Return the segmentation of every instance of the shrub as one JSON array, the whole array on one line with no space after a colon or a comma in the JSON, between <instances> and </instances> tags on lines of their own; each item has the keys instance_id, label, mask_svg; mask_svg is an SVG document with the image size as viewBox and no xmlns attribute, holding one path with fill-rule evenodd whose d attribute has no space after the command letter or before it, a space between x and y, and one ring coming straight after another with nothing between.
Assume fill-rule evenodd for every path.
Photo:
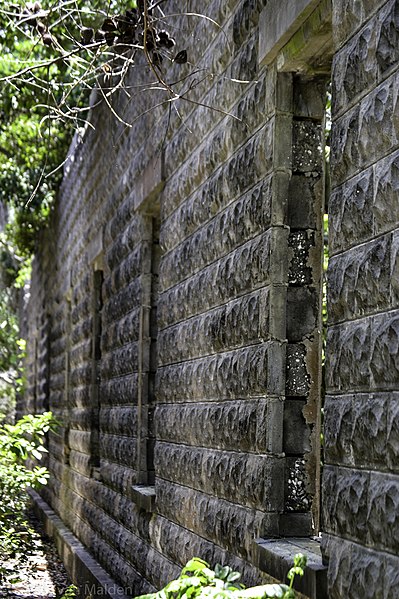
<instances>
[{"instance_id":1,"label":"shrub","mask_svg":"<svg viewBox=\"0 0 399 599\"><path fill-rule=\"evenodd\" d=\"M233 570L228 566L216 565L215 570L211 570L209 564L199 558L194 558L187 563L178 579L172 581L161 590L153 594L143 595L135 599L266 599L271 598L294 599L296 595L292 587L296 575L302 576L306 562L306 557L298 553L294 558L294 565L288 573L289 585L283 584L269 584L247 588L238 582L242 574Z\"/></svg>"},{"instance_id":2,"label":"shrub","mask_svg":"<svg viewBox=\"0 0 399 599\"><path fill-rule=\"evenodd\" d=\"M40 461L46 450L43 444L46 433L57 424L50 411L40 415L27 415L20 419L15 425L6 424L0 425L0 555L2 559L21 551L29 533L29 527L27 523L25 513L28 500L27 487L37 488L47 483L49 475L48 470L44 467L36 465L31 469L26 466L26 461L34 459Z\"/></svg>"}]
</instances>

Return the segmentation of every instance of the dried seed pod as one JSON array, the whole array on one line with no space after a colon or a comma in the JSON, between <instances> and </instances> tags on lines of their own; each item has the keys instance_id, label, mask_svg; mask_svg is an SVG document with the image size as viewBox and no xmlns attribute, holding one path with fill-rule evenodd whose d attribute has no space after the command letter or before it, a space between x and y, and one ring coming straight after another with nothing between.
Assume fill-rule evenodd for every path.
<instances>
[{"instance_id":1,"label":"dried seed pod","mask_svg":"<svg viewBox=\"0 0 399 599\"><path fill-rule=\"evenodd\" d=\"M162 30L158 32L157 45L160 47L171 48L175 45L175 41L174 39L170 37L169 33L166 31Z\"/></svg>"},{"instance_id":2,"label":"dried seed pod","mask_svg":"<svg viewBox=\"0 0 399 599\"><path fill-rule=\"evenodd\" d=\"M37 20L35 16L34 18L32 11L27 8L27 7L22 11L21 15L23 22L32 27L36 26L37 22Z\"/></svg>"},{"instance_id":3,"label":"dried seed pod","mask_svg":"<svg viewBox=\"0 0 399 599\"><path fill-rule=\"evenodd\" d=\"M173 60L178 64L183 64L187 62L187 52L185 49L177 53Z\"/></svg>"},{"instance_id":4,"label":"dried seed pod","mask_svg":"<svg viewBox=\"0 0 399 599\"><path fill-rule=\"evenodd\" d=\"M53 45L54 41L55 41L51 34L47 32L42 35L42 40L45 45L49 46Z\"/></svg>"},{"instance_id":5,"label":"dried seed pod","mask_svg":"<svg viewBox=\"0 0 399 599\"><path fill-rule=\"evenodd\" d=\"M116 21L117 29L122 35L128 32L132 29L132 24L129 19L127 19L125 15L120 15L116 17Z\"/></svg>"},{"instance_id":6,"label":"dried seed pod","mask_svg":"<svg viewBox=\"0 0 399 599\"><path fill-rule=\"evenodd\" d=\"M115 21L111 18L106 18L103 23L101 29L105 32L113 32L117 31L117 26Z\"/></svg>"},{"instance_id":7,"label":"dried seed pod","mask_svg":"<svg viewBox=\"0 0 399 599\"><path fill-rule=\"evenodd\" d=\"M41 34L43 34L45 33L47 29L43 22L39 21L37 21L36 27L38 32Z\"/></svg>"},{"instance_id":8,"label":"dried seed pod","mask_svg":"<svg viewBox=\"0 0 399 599\"><path fill-rule=\"evenodd\" d=\"M81 42L83 45L87 45L91 43L93 39L94 33L94 29L85 27L81 29Z\"/></svg>"},{"instance_id":9,"label":"dried seed pod","mask_svg":"<svg viewBox=\"0 0 399 599\"><path fill-rule=\"evenodd\" d=\"M115 32L107 31L105 33L105 40L108 46L112 46L114 44L115 36L116 36Z\"/></svg>"},{"instance_id":10,"label":"dried seed pod","mask_svg":"<svg viewBox=\"0 0 399 599\"><path fill-rule=\"evenodd\" d=\"M95 32L95 34L94 38L96 42L103 42L105 39L105 32L100 29Z\"/></svg>"}]
</instances>

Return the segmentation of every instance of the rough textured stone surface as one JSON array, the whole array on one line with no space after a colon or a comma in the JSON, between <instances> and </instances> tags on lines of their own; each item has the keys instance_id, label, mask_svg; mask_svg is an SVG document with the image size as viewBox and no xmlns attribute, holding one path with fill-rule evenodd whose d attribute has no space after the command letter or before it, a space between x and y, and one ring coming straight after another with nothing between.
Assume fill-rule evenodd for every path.
<instances>
[{"instance_id":1,"label":"rough textured stone surface","mask_svg":"<svg viewBox=\"0 0 399 599\"><path fill-rule=\"evenodd\" d=\"M338 256L330 259L328 284L329 292L329 316L330 322L348 320L375 312L379 312L390 308L391 260L391 236L383 236L377 240L342 253Z\"/></svg>"},{"instance_id":2,"label":"rough textured stone surface","mask_svg":"<svg viewBox=\"0 0 399 599\"><path fill-rule=\"evenodd\" d=\"M204 0L201 9L222 28L205 19L182 17L177 26L187 43L190 63L210 74L191 89L193 103L180 100L168 116L161 94L154 96L154 110L148 110L148 94L138 94L133 103L115 93L115 106L133 126L127 130L102 103L95 108L82 144L76 140L49 230L41 236L34 265L25 334L28 341L26 411L52 409L63 425L49 436L51 482L42 494L72 531L121 585L132 584L136 595L163 586L193 554L241 569L247 584L266 580L255 566L255 537L313 533L312 524L318 522L320 411L322 379L327 389L324 414L323 553L329 560L329 597L395 598L398 594L399 384L399 257L398 0L333 0L332 128L328 315L325 377L321 371L321 299L325 180L323 110L332 44L328 22L305 21L302 9L315 8L314 19L330 14L328 2L289 3L296 29L273 41L265 38L266 27L278 21L263 22L274 6L281 17L284 4L262 0ZM134 502L139 484L155 487L155 508L151 514ZM277 58L266 67L258 63L264 42L273 43ZM146 84L145 69L126 74L128 85ZM172 64L167 75L178 80L186 67ZM187 0L187 12L199 12L195 0ZM169 0L177 13L182 8L178 0ZM297 72L278 72L291 64ZM220 107L235 118L206 106Z\"/></svg>"},{"instance_id":3,"label":"rough textured stone surface","mask_svg":"<svg viewBox=\"0 0 399 599\"><path fill-rule=\"evenodd\" d=\"M329 561L329 597L397 597L397 510L399 483L396 457L398 449L397 407L398 371L397 354L398 341L397 286L397 234L399 222L397 204L398 124L397 120L398 38L398 4L395 0L371 2L367 0L336 0L333 4L333 24L337 50L333 63L332 194L330 204L331 254L328 283L328 312L330 324L327 342L327 367L326 378L328 393L325 404L323 499L323 518L324 522L323 551Z\"/></svg>"}]
</instances>

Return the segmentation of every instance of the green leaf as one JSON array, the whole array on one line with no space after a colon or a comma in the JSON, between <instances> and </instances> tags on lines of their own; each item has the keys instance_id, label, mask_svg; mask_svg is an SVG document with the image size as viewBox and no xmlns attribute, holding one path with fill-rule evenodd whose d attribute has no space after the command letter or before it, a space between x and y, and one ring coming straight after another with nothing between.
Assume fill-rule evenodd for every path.
<instances>
[{"instance_id":1,"label":"green leaf","mask_svg":"<svg viewBox=\"0 0 399 599\"><path fill-rule=\"evenodd\" d=\"M227 578L227 582L234 582L240 579L241 578L241 574L240 573L235 571L231 571L228 576Z\"/></svg>"}]
</instances>

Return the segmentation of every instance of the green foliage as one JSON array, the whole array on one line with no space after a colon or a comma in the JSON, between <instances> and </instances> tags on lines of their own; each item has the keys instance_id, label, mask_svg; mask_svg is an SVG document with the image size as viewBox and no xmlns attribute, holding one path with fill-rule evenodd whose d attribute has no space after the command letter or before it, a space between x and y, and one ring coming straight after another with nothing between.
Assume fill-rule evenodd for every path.
<instances>
[{"instance_id":1,"label":"green foliage","mask_svg":"<svg viewBox=\"0 0 399 599\"><path fill-rule=\"evenodd\" d=\"M60 599L74 599L77 597L78 587L72 584L67 587Z\"/></svg>"},{"instance_id":2,"label":"green foliage","mask_svg":"<svg viewBox=\"0 0 399 599\"><path fill-rule=\"evenodd\" d=\"M124 90L124 80L137 55L141 54L148 67L149 79L145 89L164 90L168 102L185 96L198 83L197 70L192 71L193 83L187 87L187 75L174 83L166 81L165 66L188 63L187 50L175 48L176 41L166 30L174 14L165 14L166 0L37 0L27 1L2 0L0 11L0 200L14 207L13 218L8 230L9 237L15 245L20 256L27 256L34 252L39 231L46 225L61 179L63 165L73 133L87 123L90 91L95 87L120 122L126 122L115 111L113 98L115 91L123 89L130 100L143 91L140 84L135 92L130 84Z\"/></svg>"},{"instance_id":3,"label":"green foliage","mask_svg":"<svg viewBox=\"0 0 399 599\"><path fill-rule=\"evenodd\" d=\"M40 415L27 415L20 419L15 425L3 424L0 428L0 495L2 499L0 503L0 558L21 551L29 531L25 514L28 500L27 487L37 488L47 483L49 475L45 467L36 465L30 470L25 464L26 460L41 460L43 455L47 451L44 446L45 435L51 429L55 429L57 423L50 411Z\"/></svg>"},{"instance_id":4,"label":"green foliage","mask_svg":"<svg viewBox=\"0 0 399 599\"><path fill-rule=\"evenodd\" d=\"M139 596L135 599L247 599L266 599L270 598L295 599L295 594L292 588L295 576L303 576L307 558L301 554L297 554L294 559L294 564L287 576L290 582L289 586L282 584L268 584L245 589L238 581L242 575L232 570L229 566L216 565L213 571L208 563L199 558L194 558L187 563L178 579L172 581L157 593Z\"/></svg>"}]
</instances>

